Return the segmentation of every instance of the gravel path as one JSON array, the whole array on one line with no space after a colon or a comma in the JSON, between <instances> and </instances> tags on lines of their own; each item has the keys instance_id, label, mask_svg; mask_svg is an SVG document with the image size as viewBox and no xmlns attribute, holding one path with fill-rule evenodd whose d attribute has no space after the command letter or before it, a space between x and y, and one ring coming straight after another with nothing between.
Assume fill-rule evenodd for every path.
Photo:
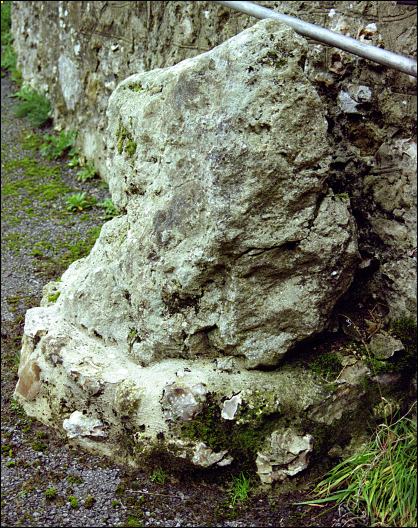
<instances>
[{"instance_id":1,"label":"gravel path","mask_svg":"<svg viewBox=\"0 0 418 528\"><path fill-rule=\"evenodd\" d=\"M112 464L109 460L89 455L69 445L58 433L27 417L12 397L17 378L18 357L25 311L32 306L39 305L43 287L48 281L58 278L73 258L82 256L93 242L104 216L98 207L76 214L67 212L65 201L69 194L83 190L101 200L108 196L107 188L97 180L81 184L76 179L76 170L68 168L65 160L54 162L45 161L28 143L28 135L33 133L26 121L15 117L13 111L16 100L10 97L14 88L6 76L1 80L2 138L2 374L1 480L2 486L2 526L71 526L76 527L129 526L354 526L360 524L343 511L325 511L293 504L307 495L293 490L281 495L278 489L259 491L253 483L249 499L232 508L229 492L232 476L207 473L179 473L169 469L162 460L147 470L131 473L126 469ZM35 170L36 184L24 184L31 166ZM302 488L310 485L302 482Z\"/></svg>"}]
</instances>

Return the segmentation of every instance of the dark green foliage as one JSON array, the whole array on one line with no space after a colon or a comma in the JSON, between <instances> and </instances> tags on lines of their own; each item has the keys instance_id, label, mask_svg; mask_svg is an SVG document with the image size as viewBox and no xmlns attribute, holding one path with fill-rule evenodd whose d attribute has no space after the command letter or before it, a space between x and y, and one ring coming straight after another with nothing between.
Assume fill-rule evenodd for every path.
<instances>
[{"instance_id":1,"label":"dark green foliage","mask_svg":"<svg viewBox=\"0 0 418 528\"><path fill-rule=\"evenodd\" d=\"M209 447L216 451L227 449L242 468L250 471L254 471L254 465L257 451L261 448L267 436L274 428L275 423L274 419L275 417L274 413L260 413L258 420L251 420L251 423L239 423L221 419L221 411L218 404L209 401L208 405L191 421L182 425L181 430L182 435L195 441L202 441ZM244 404L240 412L240 416L245 418L248 412L249 416L253 413L253 409L247 409Z\"/></svg>"},{"instance_id":2,"label":"dark green foliage","mask_svg":"<svg viewBox=\"0 0 418 528\"><path fill-rule=\"evenodd\" d=\"M389 328L390 333L402 341L405 350L398 352L392 357L384 361L374 358L369 353L366 362L375 375L380 374L394 372L401 374L407 381L416 371L417 341L417 328L416 321L410 317L402 317L392 321Z\"/></svg>"},{"instance_id":3,"label":"dark green foliage","mask_svg":"<svg viewBox=\"0 0 418 528\"><path fill-rule=\"evenodd\" d=\"M29 87L24 86L14 95L21 101L17 106L15 111L16 117L27 117L31 125L35 127L39 127L45 124L50 119L51 107L50 103L44 95Z\"/></svg>"},{"instance_id":4,"label":"dark green foliage","mask_svg":"<svg viewBox=\"0 0 418 528\"><path fill-rule=\"evenodd\" d=\"M50 160L59 159L65 155L74 156L76 132L72 131L61 131L58 135L54 135L46 134L43 139L43 142L40 146L40 151L42 155Z\"/></svg>"}]
</instances>

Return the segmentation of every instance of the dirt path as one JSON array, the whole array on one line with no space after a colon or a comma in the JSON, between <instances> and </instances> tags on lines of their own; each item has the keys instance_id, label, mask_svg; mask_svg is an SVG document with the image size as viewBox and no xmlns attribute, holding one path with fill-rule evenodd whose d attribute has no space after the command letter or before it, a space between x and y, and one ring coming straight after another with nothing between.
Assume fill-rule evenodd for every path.
<instances>
[{"instance_id":1,"label":"dirt path","mask_svg":"<svg viewBox=\"0 0 418 528\"><path fill-rule=\"evenodd\" d=\"M76 170L67 167L67 161L49 162L40 156L37 148L41 131L34 135L27 122L14 116L13 110L16 100L10 97L13 87L7 77L1 79L2 135L2 372L2 417L1 438L2 526L174 526L355 526L344 518L344 512L329 512L293 504L305 496L300 490L279 494L279 489L256 491L256 481L251 485L249 499L232 507L230 490L233 475L190 474L171 471L162 459L155 462L154 468L132 474L123 468L110 464L108 460L88 455L70 446L54 431L27 417L12 397L16 382L20 345L25 313L28 308L39 305L43 286L51 280L58 279L70 262L86 254L94 242L103 221L103 213L98 207L78 213L67 212L65 200L71 193L84 191L100 200L109 196L106 188L98 179L82 184L76 180Z\"/></svg>"}]
</instances>

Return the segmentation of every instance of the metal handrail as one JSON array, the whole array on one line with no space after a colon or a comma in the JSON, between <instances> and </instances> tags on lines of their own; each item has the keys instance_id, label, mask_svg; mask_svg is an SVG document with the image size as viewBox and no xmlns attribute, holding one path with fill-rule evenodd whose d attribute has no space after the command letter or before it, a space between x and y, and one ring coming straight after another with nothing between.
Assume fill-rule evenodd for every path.
<instances>
[{"instance_id":1,"label":"metal handrail","mask_svg":"<svg viewBox=\"0 0 418 528\"><path fill-rule=\"evenodd\" d=\"M417 78L417 61L410 57L396 53L364 43L352 38L311 23L305 22L297 18L280 13L248 1L221 1L213 0L217 3L255 17L260 19L271 18L277 19L293 28L297 33L348 52L397 70Z\"/></svg>"}]
</instances>

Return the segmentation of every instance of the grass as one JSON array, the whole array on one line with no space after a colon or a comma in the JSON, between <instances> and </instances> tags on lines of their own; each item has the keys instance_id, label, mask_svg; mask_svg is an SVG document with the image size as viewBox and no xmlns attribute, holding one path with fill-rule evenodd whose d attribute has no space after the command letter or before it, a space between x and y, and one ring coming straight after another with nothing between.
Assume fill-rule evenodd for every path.
<instances>
[{"instance_id":1,"label":"grass","mask_svg":"<svg viewBox=\"0 0 418 528\"><path fill-rule=\"evenodd\" d=\"M76 475L68 475L66 481L70 484L79 484L83 483L83 479L80 477Z\"/></svg>"},{"instance_id":2,"label":"grass","mask_svg":"<svg viewBox=\"0 0 418 528\"><path fill-rule=\"evenodd\" d=\"M18 117L27 117L30 123L34 127L40 127L46 123L51 118L51 105L47 98L42 94L27 86L24 86L13 95L21 101L16 107L15 114Z\"/></svg>"},{"instance_id":3,"label":"grass","mask_svg":"<svg viewBox=\"0 0 418 528\"><path fill-rule=\"evenodd\" d=\"M412 419L407 415L390 424L384 424L380 425L374 438L358 452L335 466L316 487L314 491L317 498L300 504L344 503L355 513L366 512L370 520L370 526L417 526L416 504L417 484L417 470L416 466L417 448L417 428L416 419Z\"/></svg>"},{"instance_id":4,"label":"grass","mask_svg":"<svg viewBox=\"0 0 418 528\"><path fill-rule=\"evenodd\" d=\"M248 478L241 472L238 476L233 478L232 486L230 492L230 501L232 506L236 506L239 503L245 502L248 498L250 492L251 482L249 478Z\"/></svg>"},{"instance_id":5,"label":"grass","mask_svg":"<svg viewBox=\"0 0 418 528\"><path fill-rule=\"evenodd\" d=\"M135 516L133 515L128 515L127 521L126 522L126 526L129 527L143 527L143 522Z\"/></svg>"}]
</instances>

